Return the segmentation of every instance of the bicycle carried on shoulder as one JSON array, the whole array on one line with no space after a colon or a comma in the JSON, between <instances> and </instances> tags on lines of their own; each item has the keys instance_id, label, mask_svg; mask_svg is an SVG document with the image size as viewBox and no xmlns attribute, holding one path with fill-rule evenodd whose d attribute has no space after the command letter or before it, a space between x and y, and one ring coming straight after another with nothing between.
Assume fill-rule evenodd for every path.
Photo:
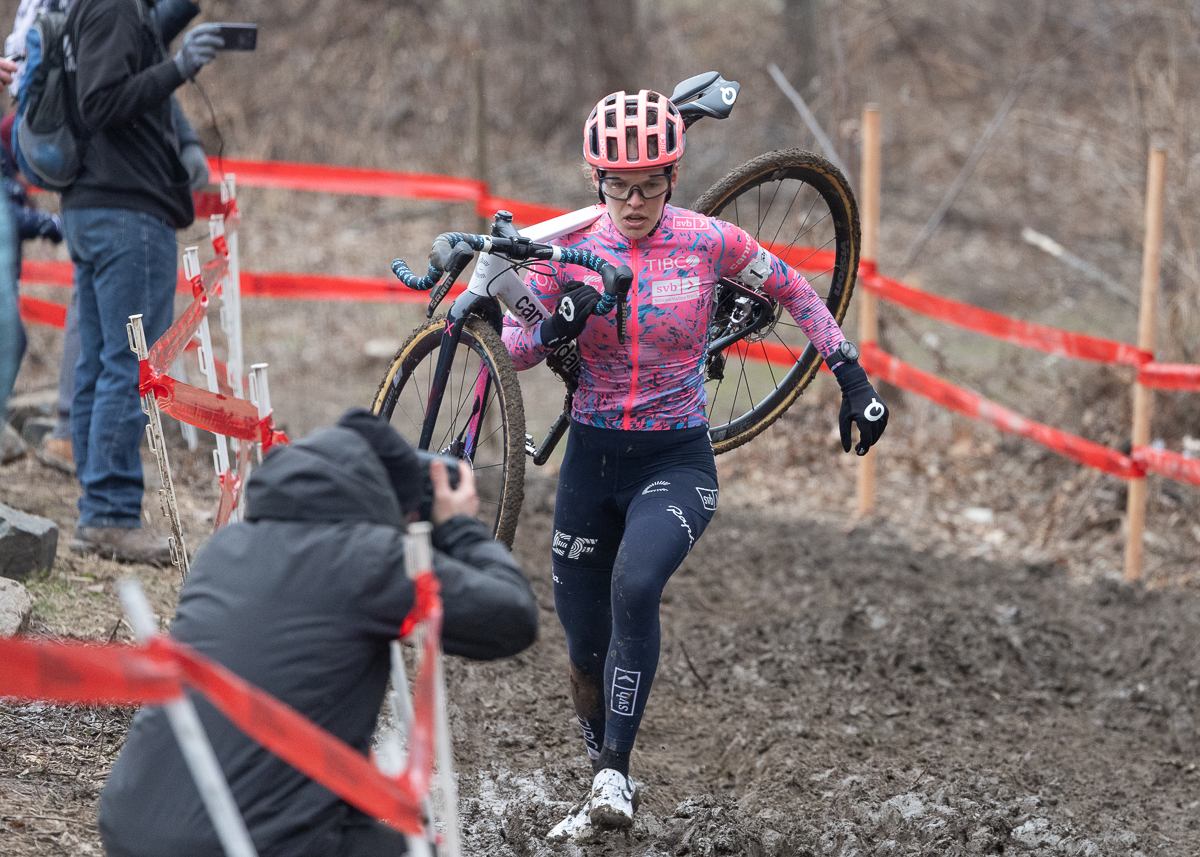
<instances>
[{"instance_id":1,"label":"bicycle carried on shoulder","mask_svg":"<svg viewBox=\"0 0 1200 857\"><path fill-rule=\"evenodd\" d=\"M546 243L591 225L604 211L594 205L517 231L508 213L498 212L489 235L446 233L435 240L427 273L418 278L400 258L391 267L409 288L432 291L426 323L416 329L397 352L379 386L373 404L413 446L468 460L475 470L481 517L499 540L511 547L523 498L526 456L543 465L567 429L580 356L575 341L561 345L546 360L566 385L565 408L540 442L527 434L521 390L514 365L500 335L505 311L529 329L551 315L521 276L532 266L549 261L580 265L600 274L605 293L596 312L617 312L618 332L623 334L625 296L633 280L628 266L615 267L599 256ZM797 148L764 153L734 170L699 198L692 210L736 224L808 280L840 325L850 302L858 266L859 224L856 203L845 176L824 157ZM714 450L718 455L750 441L778 419L816 376L822 357L796 324L770 295L724 278L715 287L705 367L708 420ZM688 127L702 117L728 118L740 86L711 72L681 82L670 97ZM477 260L467 287L445 315L432 316L471 261Z\"/></svg>"}]
</instances>

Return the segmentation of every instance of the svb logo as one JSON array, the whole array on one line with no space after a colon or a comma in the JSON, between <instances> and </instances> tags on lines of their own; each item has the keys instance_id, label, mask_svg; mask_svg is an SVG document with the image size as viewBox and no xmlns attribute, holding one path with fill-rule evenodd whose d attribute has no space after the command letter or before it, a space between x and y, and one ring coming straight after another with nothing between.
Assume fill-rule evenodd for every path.
<instances>
[{"instance_id":1,"label":"svb logo","mask_svg":"<svg viewBox=\"0 0 1200 857\"><path fill-rule=\"evenodd\" d=\"M629 671L615 667L611 692L611 710L618 715L632 716L640 683L640 671Z\"/></svg>"},{"instance_id":2,"label":"svb logo","mask_svg":"<svg viewBox=\"0 0 1200 857\"><path fill-rule=\"evenodd\" d=\"M718 494L718 489L708 489L697 487L696 489L700 497L704 509L708 511L713 511L717 508Z\"/></svg>"}]
</instances>

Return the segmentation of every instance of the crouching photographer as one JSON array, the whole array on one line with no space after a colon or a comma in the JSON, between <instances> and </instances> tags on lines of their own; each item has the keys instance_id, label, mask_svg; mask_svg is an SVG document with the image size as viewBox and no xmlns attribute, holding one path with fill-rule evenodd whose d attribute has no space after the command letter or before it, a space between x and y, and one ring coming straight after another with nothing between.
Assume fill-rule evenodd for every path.
<instances>
[{"instance_id":1,"label":"crouching photographer","mask_svg":"<svg viewBox=\"0 0 1200 857\"><path fill-rule=\"evenodd\" d=\"M389 647L414 602L414 586L405 574L403 521L418 518L424 505L433 524L433 566L444 602L443 647L447 653L482 660L511 656L533 644L538 612L530 586L508 551L474 517L478 504L471 469L462 465L455 489L441 460L426 465L389 424L362 408L345 414L335 427L323 429L292 445L273 450L248 482L246 520L218 530L196 557L182 591L171 634L281 700L365 755L389 681ZM201 697L192 696L260 857L344 857L404 853L404 836L364 815L248 738ZM162 710L154 706L138 713L100 799L99 826L108 857L222 857L223 851Z\"/></svg>"}]
</instances>

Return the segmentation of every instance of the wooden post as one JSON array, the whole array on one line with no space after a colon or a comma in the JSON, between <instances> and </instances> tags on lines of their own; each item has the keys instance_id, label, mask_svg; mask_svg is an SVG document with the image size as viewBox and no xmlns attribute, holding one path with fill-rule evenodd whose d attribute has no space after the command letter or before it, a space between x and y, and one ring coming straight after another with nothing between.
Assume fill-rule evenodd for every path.
<instances>
[{"instance_id":1,"label":"wooden post","mask_svg":"<svg viewBox=\"0 0 1200 857\"><path fill-rule=\"evenodd\" d=\"M875 105L869 105L864 109L861 178L861 260L874 263L877 257L880 216L881 158L880 112ZM876 453L874 448L858 459L857 480L857 514L862 517L871 514L875 506L875 463ZM878 338L878 301L875 294L860 289L859 320L859 343L876 342Z\"/></svg>"},{"instance_id":2,"label":"wooden post","mask_svg":"<svg viewBox=\"0 0 1200 857\"><path fill-rule=\"evenodd\" d=\"M1153 353L1156 346L1156 323L1160 270L1160 255L1163 227L1163 208L1165 188L1165 150L1156 148L1151 151L1149 160L1138 338L1138 349ZM1124 577L1126 581L1135 581L1141 578L1147 492L1145 478L1129 480L1127 507L1127 536ZM1132 444L1135 448L1149 443L1153 391L1134 381Z\"/></svg>"},{"instance_id":3,"label":"wooden post","mask_svg":"<svg viewBox=\"0 0 1200 857\"><path fill-rule=\"evenodd\" d=\"M473 55L473 120L475 159L475 177L487 187L488 181L487 147L486 142L486 111L484 54L481 49ZM491 220L489 214L481 211L479 215L480 219L480 232L486 234L490 232Z\"/></svg>"}]
</instances>

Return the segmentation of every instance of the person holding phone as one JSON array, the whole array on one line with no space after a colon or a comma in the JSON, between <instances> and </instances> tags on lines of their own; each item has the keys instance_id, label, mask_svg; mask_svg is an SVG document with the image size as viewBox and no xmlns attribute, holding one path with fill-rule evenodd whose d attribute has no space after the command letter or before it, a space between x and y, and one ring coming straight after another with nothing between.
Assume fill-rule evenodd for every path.
<instances>
[{"instance_id":1,"label":"person holding phone","mask_svg":"<svg viewBox=\"0 0 1200 857\"><path fill-rule=\"evenodd\" d=\"M246 520L218 530L195 558L182 590L171 634L289 705L366 755L389 677L389 648L414 602L414 586L405 573L403 521L420 515L432 485L433 565L444 607L442 643L445 652L481 661L514 655L533 643L537 627L537 605L530 586L508 550L474 517L479 504L470 467L460 463L458 488L453 488L442 460L426 465L386 420L356 408L338 422L291 445L274 448L248 481ZM206 701L196 698L198 712L259 854L353 857L404 853L404 836L370 819L247 737ZM136 717L99 800L99 828L108 857L222 857L223 851L161 707L143 709Z\"/></svg>"},{"instance_id":2,"label":"person holding phone","mask_svg":"<svg viewBox=\"0 0 1200 857\"><path fill-rule=\"evenodd\" d=\"M173 56L165 48L200 8L185 0L76 0L70 9L65 38L77 63L66 79L69 101L88 140L79 176L62 194L63 228L74 266L81 349L76 367L71 405L71 448L81 489L78 525L69 549L79 553L98 553L118 560L165 565L171 560L167 540L141 530L141 506L144 490L139 449L146 422L138 394L138 360L128 347L125 326L130 315L141 314L148 342L155 342L172 324L178 257L174 231L192 224L194 213L190 185L197 170L186 167L170 99L173 91L211 62L224 43L213 23L189 29Z\"/></svg>"}]
</instances>

